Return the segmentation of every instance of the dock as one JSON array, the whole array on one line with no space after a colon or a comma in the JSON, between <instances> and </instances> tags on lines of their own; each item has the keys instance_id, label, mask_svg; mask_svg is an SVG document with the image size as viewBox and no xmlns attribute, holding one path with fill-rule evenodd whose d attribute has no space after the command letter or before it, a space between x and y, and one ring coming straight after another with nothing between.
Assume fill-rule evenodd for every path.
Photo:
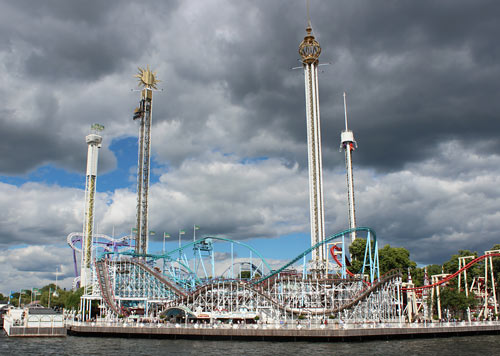
<instances>
[{"instance_id":1,"label":"dock","mask_svg":"<svg viewBox=\"0 0 500 356\"><path fill-rule=\"evenodd\" d=\"M154 324L138 324L130 325L118 323L73 323L67 326L68 335L79 336L138 338L148 338L219 340L291 341L322 341L320 342L379 340L466 336L484 334L500 334L500 321L488 321L486 322L461 322L417 324L385 324L331 325L323 325L314 327L298 325L272 325L260 324L208 325L198 324L192 325L178 324L174 325Z\"/></svg>"}]
</instances>

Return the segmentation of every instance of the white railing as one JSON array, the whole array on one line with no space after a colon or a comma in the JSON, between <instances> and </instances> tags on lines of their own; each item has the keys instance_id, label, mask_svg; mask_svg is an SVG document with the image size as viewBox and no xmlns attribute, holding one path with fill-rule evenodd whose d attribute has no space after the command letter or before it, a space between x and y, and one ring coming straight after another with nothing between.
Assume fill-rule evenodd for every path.
<instances>
[{"instance_id":1,"label":"white railing","mask_svg":"<svg viewBox=\"0 0 500 356\"><path fill-rule=\"evenodd\" d=\"M118 321L95 321L91 322L67 321L66 325L77 326L110 327L128 327L151 328L182 328L205 329L271 329L275 330L279 329L286 330L322 330L359 329L411 328L409 329L463 327L474 326L500 326L500 321L479 321L469 322L465 321L453 322L433 322L411 323L338 323L327 322L327 324L316 322L310 322L302 320L299 322L261 322L253 324L235 323L172 323L168 322L164 323L158 320L151 322L140 322L120 320Z\"/></svg>"}]
</instances>

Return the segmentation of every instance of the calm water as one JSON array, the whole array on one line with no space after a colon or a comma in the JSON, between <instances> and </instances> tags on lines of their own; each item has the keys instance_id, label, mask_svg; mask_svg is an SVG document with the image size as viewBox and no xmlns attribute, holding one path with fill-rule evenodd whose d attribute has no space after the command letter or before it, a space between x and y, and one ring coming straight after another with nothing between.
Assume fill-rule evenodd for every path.
<instances>
[{"instance_id":1,"label":"calm water","mask_svg":"<svg viewBox=\"0 0 500 356\"><path fill-rule=\"evenodd\" d=\"M391 355L405 356L416 355L451 355L455 356L476 355L482 354L491 355L497 354L500 349L500 335L491 335L468 337L461 337L430 339L331 343L283 342L266 342L218 341L164 340L66 337L68 338L8 338L2 334L0 338L0 355L104 355L108 356L149 355L202 355L206 356L217 355L290 355L294 356L305 355L347 355L351 356L374 355L386 356Z\"/></svg>"}]
</instances>

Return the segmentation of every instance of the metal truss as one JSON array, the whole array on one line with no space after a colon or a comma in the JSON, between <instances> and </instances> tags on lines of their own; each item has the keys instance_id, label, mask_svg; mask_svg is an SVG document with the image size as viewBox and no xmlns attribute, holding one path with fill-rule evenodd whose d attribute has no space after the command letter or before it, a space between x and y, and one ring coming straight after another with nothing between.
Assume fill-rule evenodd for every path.
<instances>
[{"instance_id":1,"label":"metal truss","mask_svg":"<svg viewBox=\"0 0 500 356\"><path fill-rule=\"evenodd\" d=\"M266 262L256 251L252 250L255 258L246 263L250 266L250 278L227 278L206 276L213 275L213 238L206 238L162 255L137 255L129 252L119 253L107 253L93 263L93 287L83 296L82 300L99 299L102 307L108 310L107 314L126 315L131 308L143 309L147 316L149 311L176 309L197 318L224 319L252 319L258 316L264 320L278 321L296 319L321 320L327 318L337 318L350 321L401 321L401 277L399 272L378 278L378 255L371 250L377 246L375 234L368 228L356 228L368 233L368 241L373 240L366 249L363 271L367 271L366 280L358 276L342 277L344 273L334 274L326 273L319 278L313 273L299 273L290 262L278 270L271 270ZM347 230L324 240L323 245L335 238L349 236L351 230ZM183 252L188 249L194 250L194 261L187 258ZM312 249L308 249L291 262L303 259ZM207 254L209 266L204 266L202 252ZM163 260L163 271L154 265ZM233 276L233 259L231 258L231 276ZM82 311L82 315L90 315L89 311ZM202 275L198 277L197 270L202 270ZM312 248L323 248L321 244ZM174 255L181 255L174 261ZM91 303L85 303L88 308Z\"/></svg>"}]
</instances>

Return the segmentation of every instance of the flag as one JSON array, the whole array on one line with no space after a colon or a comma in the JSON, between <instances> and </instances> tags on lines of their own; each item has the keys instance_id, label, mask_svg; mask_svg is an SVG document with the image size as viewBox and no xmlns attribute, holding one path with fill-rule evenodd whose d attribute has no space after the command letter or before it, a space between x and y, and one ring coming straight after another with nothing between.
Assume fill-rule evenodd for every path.
<instances>
[{"instance_id":1,"label":"flag","mask_svg":"<svg viewBox=\"0 0 500 356\"><path fill-rule=\"evenodd\" d=\"M200 228L200 226L196 225L194 225L194 229L197 230L201 229Z\"/></svg>"},{"instance_id":2,"label":"flag","mask_svg":"<svg viewBox=\"0 0 500 356\"><path fill-rule=\"evenodd\" d=\"M137 228L132 228L132 232L136 232L137 233L138 232Z\"/></svg>"},{"instance_id":3,"label":"flag","mask_svg":"<svg viewBox=\"0 0 500 356\"><path fill-rule=\"evenodd\" d=\"M354 151L355 149L355 147L353 143L349 143L349 147L351 151Z\"/></svg>"},{"instance_id":4,"label":"flag","mask_svg":"<svg viewBox=\"0 0 500 356\"><path fill-rule=\"evenodd\" d=\"M150 236L152 236L156 234L155 231L151 231L149 232Z\"/></svg>"},{"instance_id":5,"label":"flag","mask_svg":"<svg viewBox=\"0 0 500 356\"><path fill-rule=\"evenodd\" d=\"M185 234L185 230L180 230L179 233L181 235Z\"/></svg>"},{"instance_id":6,"label":"flag","mask_svg":"<svg viewBox=\"0 0 500 356\"><path fill-rule=\"evenodd\" d=\"M164 238L169 238L170 236L171 235L165 232L164 234Z\"/></svg>"}]
</instances>

